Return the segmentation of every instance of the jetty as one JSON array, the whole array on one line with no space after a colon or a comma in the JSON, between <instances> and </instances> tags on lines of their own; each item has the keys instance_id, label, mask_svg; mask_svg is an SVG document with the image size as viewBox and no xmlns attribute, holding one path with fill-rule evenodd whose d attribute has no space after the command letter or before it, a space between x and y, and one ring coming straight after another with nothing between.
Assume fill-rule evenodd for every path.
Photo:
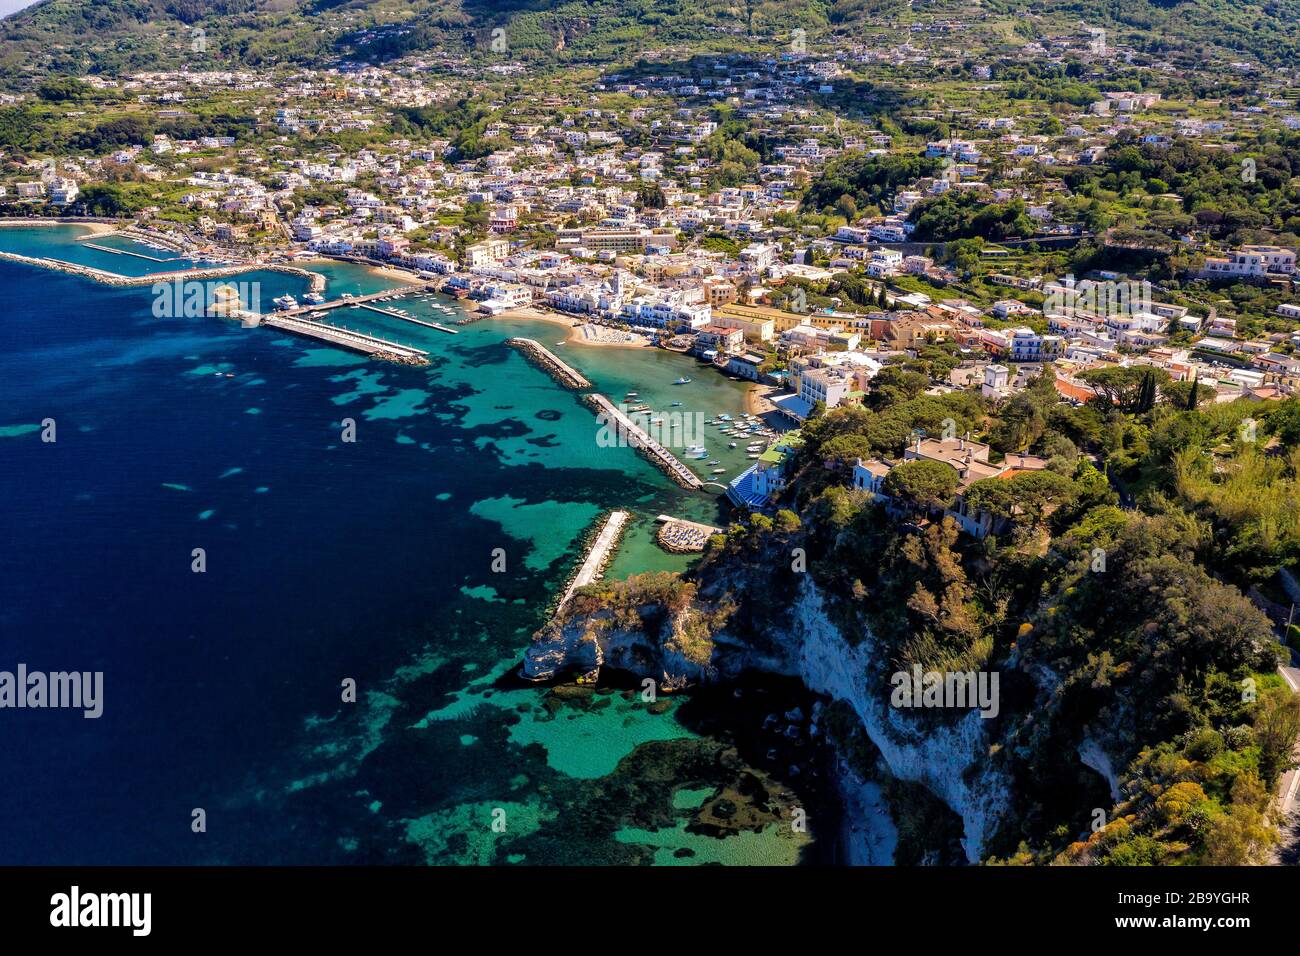
<instances>
[{"instance_id":1,"label":"jetty","mask_svg":"<svg viewBox=\"0 0 1300 956\"><path fill-rule=\"evenodd\" d=\"M161 258L134 251L110 247L84 240L81 244L85 247L108 253L139 258L158 263L177 261L184 257L178 256L171 256L167 258Z\"/></svg>"},{"instance_id":2,"label":"jetty","mask_svg":"<svg viewBox=\"0 0 1300 956\"><path fill-rule=\"evenodd\" d=\"M642 452L648 459L681 485L692 490L702 489L705 483L667 449L655 440L604 396L597 393L589 393L583 399L595 406L606 416L605 421L614 425L619 433L635 448Z\"/></svg>"},{"instance_id":3,"label":"jetty","mask_svg":"<svg viewBox=\"0 0 1300 956\"><path fill-rule=\"evenodd\" d=\"M424 283L398 289L389 289L373 293L343 297L316 304L307 304L283 310L279 314L293 316L318 311L326 311L341 308L361 306L374 301L390 299L410 292L421 291L429 287L432 283ZM395 313L389 313L398 318L407 318Z\"/></svg>"},{"instance_id":4,"label":"jetty","mask_svg":"<svg viewBox=\"0 0 1300 956\"><path fill-rule=\"evenodd\" d=\"M75 275L112 286L127 287L151 286L169 282L225 278L259 270L280 272L295 275L309 280L314 292L324 288L326 280L324 275L284 264L251 262L222 266L200 267L178 270L160 271L138 276L130 276L50 257L34 257L8 252L0 252L0 260L20 263Z\"/></svg>"},{"instance_id":5,"label":"jetty","mask_svg":"<svg viewBox=\"0 0 1300 956\"><path fill-rule=\"evenodd\" d=\"M536 682L554 678L558 671L569 667L568 652L564 649L562 614L566 606L578 589L599 579L613 553L630 517L628 512L617 510L610 513L588 547L586 557L556 604L550 620L536 636L551 634L554 639L535 644L526 652L524 662L518 673L523 679ZM594 660L590 661L590 668L576 678L578 684L593 684L598 680L600 668L603 662L599 645L593 642Z\"/></svg>"},{"instance_id":6,"label":"jetty","mask_svg":"<svg viewBox=\"0 0 1300 956\"><path fill-rule=\"evenodd\" d=\"M450 334L459 334L457 330L440 324L419 319L394 311L363 303L358 308L366 309L395 319L430 328Z\"/></svg>"},{"instance_id":7,"label":"jetty","mask_svg":"<svg viewBox=\"0 0 1300 956\"><path fill-rule=\"evenodd\" d=\"M280 313L273 313L262 317L260 324L355 351L372 357L407 365L423 366L429 364L428 353L421 349L393 342L363 333Z\"/></svg>"},{"instance_id":8,"label":"jetty","mask_svg":"<svg viewBox=\"0 0 1300 956\"><path fill-rule=\"evenodd\" d=\"M630 516L628 512L617 510L610 513L604 525L592 544L585 559L556 606L557 614L564 608L577 589L598 580L613 553Z\"/></svg>"},{"instance_id":9,"label":"jetty","mask_svg":"<svg viewBox=\"0 0 1300 956\"><path fill-rule=\"evenodd\" d=\"M586 389L592 387L591 383L582 375L535 340L528 338L515 337L507 340L507 344L517 349L533 362L546 371L561 384L571 389Z\"/></svg>"}]
</instances>

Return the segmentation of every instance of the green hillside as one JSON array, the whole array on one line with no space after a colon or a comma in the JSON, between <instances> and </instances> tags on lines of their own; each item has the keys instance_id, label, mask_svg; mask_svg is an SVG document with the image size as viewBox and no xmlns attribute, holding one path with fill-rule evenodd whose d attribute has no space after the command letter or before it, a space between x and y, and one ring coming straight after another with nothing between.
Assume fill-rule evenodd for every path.
<instances>
[{"instance_id":1,"label":"green hillside","mask_svg":"<svg viewBox=\"0 0 1300 956\"><path fill-rule=\"evenodd\" d=\"M1111 41L1193 63L1253 56L1273 65L1300 60L1300 0L1243 3L1232 0L927 0L770 0L508 0L146 0L47 0L5 20L0 29L0 76L12 82L53 72L79 74L148 68L173 69L183 66L310 64L341 56L378 62L424 52L492 51L493 30L500 28L511 57L544 62L619 61L647 49L782 49L797 29L805 30L809 44L890 32L967 51L1010 52L1035 39L1080 32L1085 26L1105 28ZM917 25L947 24L945 31L901 32Z\"/></svg>"}]
</instances>

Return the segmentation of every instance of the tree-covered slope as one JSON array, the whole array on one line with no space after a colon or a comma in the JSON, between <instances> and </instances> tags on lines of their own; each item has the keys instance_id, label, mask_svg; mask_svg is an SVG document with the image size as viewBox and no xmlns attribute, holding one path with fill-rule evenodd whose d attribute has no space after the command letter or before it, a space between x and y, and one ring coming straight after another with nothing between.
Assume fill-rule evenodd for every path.
<instances>
[{"instance_id":1,"label":"tree-covered slope","mask_svg":"<svg viewBox=\"0 0 1300 956\"><path fill-rule=\"evenodd\" d=\"M511 56L548 61L590 60L615 61L666 46L703 49L778 47L789 43L794 30L803 30L812 50L821 39L859 37L872 30L885 33L917 23L948 23L946 38L968 51L1010 52L1035 39L1098 27L1106 29L1111 43L1203 62L1209 55L1255 57L1271 63L1293 62L1300 51L1300 0L1241 2L1234 0L966 0L698 0L413 0L45 0L0 24L0 68L11 80L28 74L110 72L124 69L315 62L341 55L377 60L430 51L491 50L492 31L500 27Z\"/></svg>"}]
</instances>

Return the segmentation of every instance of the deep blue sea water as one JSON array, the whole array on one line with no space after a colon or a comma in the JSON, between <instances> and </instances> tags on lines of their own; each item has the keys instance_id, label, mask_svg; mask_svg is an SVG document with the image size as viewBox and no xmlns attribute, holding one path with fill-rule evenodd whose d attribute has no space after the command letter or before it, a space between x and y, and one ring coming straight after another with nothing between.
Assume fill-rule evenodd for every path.
<instances>
[{"instance_id":1,"label":"deep blue sea water","mask_svg":"<svg viewBox=\"0 0 1300 956\"><path fill-rule=\"evenodd\" d=\"M451 336L354 310L330 318L428 348L434 361L426 370L379 363L267 329L246 330L217 318L157 319L148 288L119 288L0 261L5 304L0 337L0 669L104 671L104 716L94 721L70 711L0 711L0 863L268 863L793 862L805 843L774 826L722 840L682 833L691 812L679 792L720 793L734 774L715 760L719 742L678 719L678 705L653 714L632 694L610 694L596 708L558 707L544 689L510 683L522 649L581 552L581 537L605 509L631 508L637 519L611 574L684 566L649 544L656 513L718 520L716 498L681 491L628 449L600 448L593 413L502 343L515 333L557 343L564 330L546 323L483 321ZM742 386L709 373L674 391L683 360L670 354L570 347L566 355L612 397L633 389L660 408L671 398L710 413L742 409ZM105 264L120 257L73 247L70 231L0 230L0 249ZM325 263L329 294L372 291L392 284L359 267ZM266 272L240 278L263 282L262 301L305 287L298 277ZM341 703L341 681L357 681L359 702ZM356 421L357 442L340 441L342 419ZM42 443L39 424L53 418L58 441ZM507 572L492 571L492 549L506 551ZM190 829L195 807L206 811L206 833ZM194 548L205 549L206 572L191 571ZM505 811L506 832L492 829L495 811Z\"/></svg>"}]
</instances>

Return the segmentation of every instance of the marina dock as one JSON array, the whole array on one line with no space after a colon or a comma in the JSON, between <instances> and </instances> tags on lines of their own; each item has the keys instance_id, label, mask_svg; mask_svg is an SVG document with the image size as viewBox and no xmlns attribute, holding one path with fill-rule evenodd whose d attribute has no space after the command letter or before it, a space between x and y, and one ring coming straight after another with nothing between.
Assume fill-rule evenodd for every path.
<instances>
[{"instance_id":1,"label":"marina dock","mask_svg":"<svg viewBox=\"0 0 1300 956\"><path fill-rule=\"evenodd\" d=\"M373 305L363 303L358 307L384 315L397 320L408 322L451 334L458 334L458 330L447 327L440 324L419 319Z\"/></svg>"},{"instance_id":2,"label":"marina dock","mask_svg":"<svg viewBox=\"0 0 1300 956\"><path fill-rule=\"evenodd\" d=\"M592 387L591 383L582 375L535 340L527 338L516 337L507 340L507 344L519 350L528 358L546 371L561 384L572 389L584 389Z\"/></svg>"},{"instance_id":3,"label":"marina dock","mask_svg":"<svg viewBox=\"0 0 1300 956\"><path fill-rule=\"evenodd\" d=\"M274 313L262 317L261 324L358 352L373 357L408 365L426 365L430 362L426 351L357 332L280 313Z\"/></svg>"},{"instance_id":4,"label":"marina dock","mask_svg":"<svg viewBox=\"0 0 1300 956\"><path fill-rule=\"evenodd\" d=\"M411 292L425 291L434 287L433 282L407 286L400 289L389 289L378 292L331 300L317 304L308 304L282 310L278 314L289 316L295 316L316 311L325 311L346 307L360 306L373 301L392 298ZM399 319L405 316L393 315Z\"/></svg>"},{"instance_id":5,"label":"marina dock","mask_svg":"<svg viewBox=\"0 0 1300 956\"><path fill-rule=\"evenodd\" d=\"M629 442L682 486L692 490L703 489L704 482L693 472L605 397L597 393L590 393L583 398L597 407Z\"/></svg>"},{"instance_id":6,"label":"marina dock","mask_svg":"<svg viewBox=\"0 0 1300 956\"><path fill-rule=\"evenodd\" d=\"M177 261L183 257L177 256L173 256L166 258L161 258L129 250L115 248L102 245L87 241L82 242L83 247L94 249L102 252L139 258L154 262L161 263Z\"/></svg>"}]
</instances>

